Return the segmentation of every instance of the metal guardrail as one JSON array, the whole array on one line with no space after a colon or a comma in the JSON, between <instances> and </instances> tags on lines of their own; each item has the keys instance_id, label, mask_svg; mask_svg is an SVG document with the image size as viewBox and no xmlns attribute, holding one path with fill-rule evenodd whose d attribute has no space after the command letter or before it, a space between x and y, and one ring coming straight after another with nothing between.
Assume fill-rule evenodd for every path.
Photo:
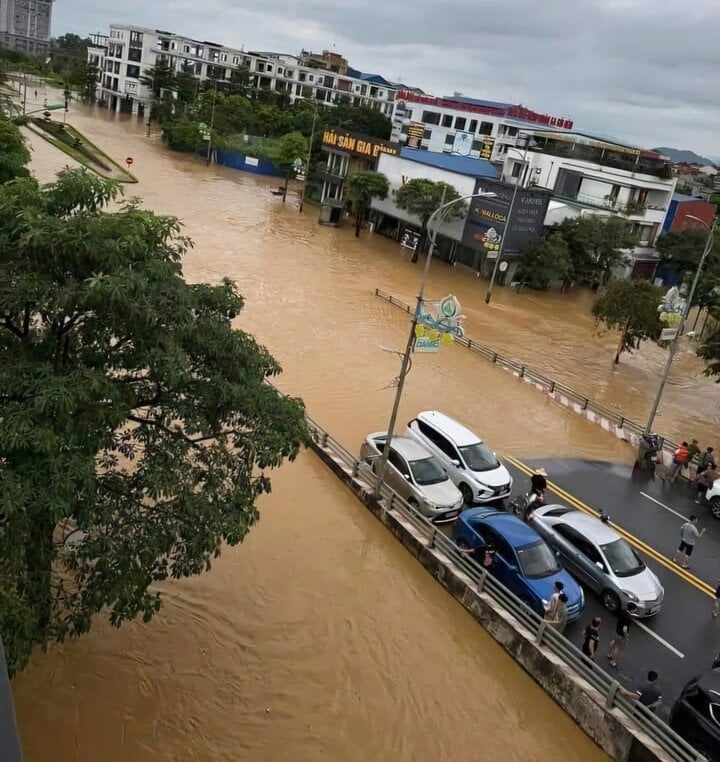
<instances>
[{"instance_id":1,"label":"metal guardrail","mask_svg":"<svg viewBox=\"0 0 720 762\"><path fill-rule=\"evenodd\" d=\"M443 554L452 565L473 582L476 592L486 594L507 613L513 617L530 633L536 644L544 648L604 697L608 709L616 708L635 724L659 746L679 762L706 762L706 758L698 752L652 712L638 702L624 697L620 692L621 685L597 664L588 658L571 642L551 626L475 561L464 553L440 529L385 484L380 490L386 512L396 512L427 542L427 546ZM370 466L357 458L307 415L307 421L315 437L316 443L338 463L347 474L358 481L366 483L370 489L375 487L376 477Z\"/></svg>"},{"instance_id":2,"label":"metal guardrail","mask_svg":"<svg viewBox=\"0 0 720 762\"><path fill-rule=\"evenodd\" d=\"M583 410L588 410L607 419L612 422L618 427L628 430L638 435L642 435L646 429L644 425L623 415L618 411L595 401L583 395L564 384L548 377L538 371L515 359L498 352L466 336L461 338L455 336L455 342L467 347L491 362L518 375L522 378L526 378L544 387L551 393L557 392L565 396L568 400L580 405ZM375 288L374 294L411 315L415 308L382 289ZM660 436L663 446L669 448L674 452L679 445L670 439Z\"/></svg>"}]
</instances>

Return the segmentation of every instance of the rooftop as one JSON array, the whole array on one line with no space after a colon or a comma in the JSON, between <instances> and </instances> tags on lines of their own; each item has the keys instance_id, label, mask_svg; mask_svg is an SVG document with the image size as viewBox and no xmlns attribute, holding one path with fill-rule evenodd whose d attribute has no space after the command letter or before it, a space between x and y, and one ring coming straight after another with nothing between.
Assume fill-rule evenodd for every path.
<instances>
[{"instance_id":1,"label":"rooftop","mask_svg":"<svg viewBox=\"0 0 720 762\"><path fill-rule=\"evenodd\" d=\"M400 151L401 158L459 174L476 178L498 179L499 173L488 160L420 150L402 147Z\"/></svg>"},{"instance_id":2,"label":"rooftop","mask_svg":"<svg viewBox=\"0 0 720 762\"><path fill-rule=\"evenodd\" d=\"M672 200L680 202L695 201L702 201L701 197L695 197L690 195L678 193L673 193Z\"/></svg>"},{"instance_id":3,"label":"rooftop","mask_svg":"<svg viewBox=\"0 0 720 762\"><path fill-rule=\"evenodd\" d=\"M466 104L490 108L504 109L510 109L516 106L513 104L472 98L456 92L452 95L444 95L443 98Z\"/></svg>"}]
</instances>

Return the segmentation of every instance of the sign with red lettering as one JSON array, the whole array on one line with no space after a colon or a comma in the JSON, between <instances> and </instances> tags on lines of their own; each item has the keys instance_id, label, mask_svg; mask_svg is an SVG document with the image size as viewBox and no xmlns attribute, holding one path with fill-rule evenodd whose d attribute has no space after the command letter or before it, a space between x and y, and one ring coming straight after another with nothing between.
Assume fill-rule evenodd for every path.
<instances>
[{"instance_id":1,"label":"sign with red lettering","mask_svg":"<svg viewBox=\"0 0 720 762\"><path fill-rule=\"evenodd\" d=\"M133 158L128 156L125 160L126 163L129 168L134 162Z\"/></svg>"}]
</instances>

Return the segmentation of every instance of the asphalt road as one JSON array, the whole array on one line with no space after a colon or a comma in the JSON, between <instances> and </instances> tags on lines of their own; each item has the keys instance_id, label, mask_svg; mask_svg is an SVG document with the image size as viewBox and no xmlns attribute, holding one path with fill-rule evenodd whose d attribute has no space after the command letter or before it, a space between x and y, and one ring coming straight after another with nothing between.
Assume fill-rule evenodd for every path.
<instances>
[{"instance_id":1,"label":"asphalt road","mask_svg":"<svg viewBox=\"0 0 720 762\"><path fill-rule=\"evenodd\" d=\"M641 683L650 669L658 672L663 694L664 714L668 711L681 689L690 678L709 669L715 656L720 650L720 619L711 618L713 592L720 577L720 521L713 518L708 508L694 504L695 489L685 481L672 485L660 479L632 478L630 466L579 460L536 460L525 463L506 458L505 463L515 478L513 495L529 490L528 468L545 468L551 493L546 502L560 503L596 513L601 509L610 514L610 523L631 542L647 564L659 577L666 591L662 610L652 618L634 621L625 653L618 660L618 669L612 668L606 660L607 648L614 634L616 618L606 611L593 593L586 591L586 607L582 619L567 627L566 636L580 645L584 628L596 614L603 619L598 661L617 676L618 681L630 689ZM708 530L698 541L688 570L682 570L671 561L679 542L681 524L693 513L699 517L699 528Z\"/></svg>"}]
</instances>

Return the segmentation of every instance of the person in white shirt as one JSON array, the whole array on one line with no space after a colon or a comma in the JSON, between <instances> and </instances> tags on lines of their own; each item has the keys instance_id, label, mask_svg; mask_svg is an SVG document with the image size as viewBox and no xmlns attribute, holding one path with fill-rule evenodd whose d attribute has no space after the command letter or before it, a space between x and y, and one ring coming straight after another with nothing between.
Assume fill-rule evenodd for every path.
<instances>
[{"instance_id":1,"label":"person in white shirt","mask_svg":"<svg viewBox=\"0 0 720 762\"><path fill-rule=\"evenodd\" d=\"M689 520L681 526L681 541L677 552L673 558L673 562L681 565L682 568L688 568L689 559L693 552L697 539L705 533L705 529L699 531L697 528L697 516L690 515ZM683 563L680 562L684 559Z\"/></svg>"}]
</instances>

